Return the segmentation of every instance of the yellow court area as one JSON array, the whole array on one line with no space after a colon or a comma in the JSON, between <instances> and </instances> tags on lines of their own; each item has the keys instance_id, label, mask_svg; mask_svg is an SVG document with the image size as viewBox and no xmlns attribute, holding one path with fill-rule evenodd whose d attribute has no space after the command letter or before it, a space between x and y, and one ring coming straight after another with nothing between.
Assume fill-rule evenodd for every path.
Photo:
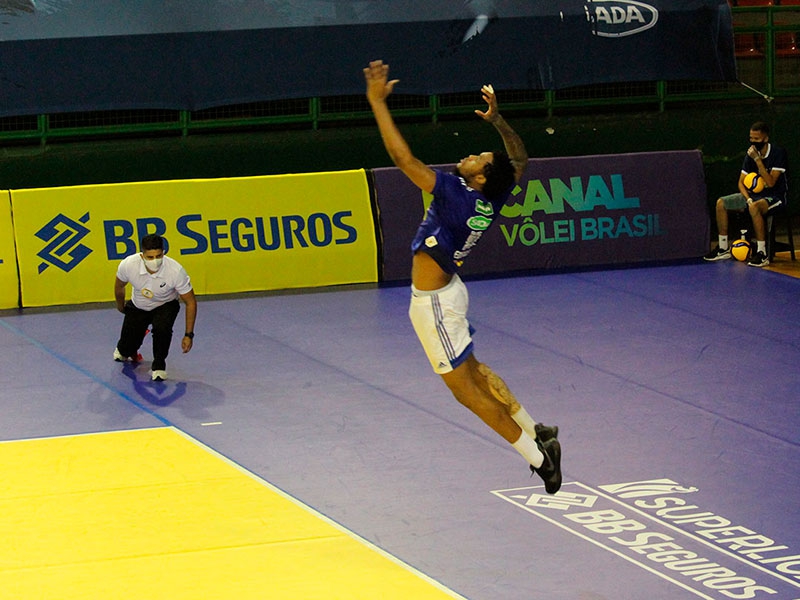
<instances>
[{"instance_id":1,"label":"yellow court area","mask_svg":"<svg viewBox=\"0 0 800 600\"><path fill-rule=\"evenodd\" d=\"M458 596L335 524L173 428L150 429L0 443L0 460L4 473L0 481L0 583L3 599L213 599L398 599L433 600Z\"/></svg>"}]
</instances>

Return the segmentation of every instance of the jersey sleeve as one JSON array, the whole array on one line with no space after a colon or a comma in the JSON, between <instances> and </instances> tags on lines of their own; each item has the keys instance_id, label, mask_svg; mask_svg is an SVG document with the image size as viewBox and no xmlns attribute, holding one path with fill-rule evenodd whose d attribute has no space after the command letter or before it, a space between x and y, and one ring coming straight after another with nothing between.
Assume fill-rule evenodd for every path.
<instances>
[{"instance_id":1,"label":"jersey sleeve","mask_svg":"<svg viewBox=\"0 0 800 600\"><path fill-rule=\"evenodd\" d=\"M130 280L128 274L127 263L127 259L123 259L119 264L117 269L116 276L119 280L128 283Z\"/></svg>"},{"instance_id":2,"label":"jersey sleeve","mask_svg":"<svg viewBox=\"0 0 800 600\"><path fill-rule=\"evenodd\" d=\"M776 155L775 160L771 167L773 169L779 170L783 172L787 171L788 165L788 158L786 150L780 147L780 151Z\"/></svg>"},{"instance_id":3,"label":"jersey sleeve","mask_svg":"<svg viewBox=\"0 0 800 600\"><path fill-rule=\"evenodd\" d=\"M460 179L454 175L440 171L436 171L436 182L434 187L433 194L439 204L444 208L451 202L453 198L457 197L462 188Z\"/></svg>"},{"instance_id":4,"label":"jersey sleeve","mask_svg":"<svg viewBox=\"0 0 800 600\"><path fill-rule=\"evenodd\" d=\"M181 266L178 273L175 288L179 295L183 295L193 290L190 279L185 269Z\"/></svg>"}]
</instances>

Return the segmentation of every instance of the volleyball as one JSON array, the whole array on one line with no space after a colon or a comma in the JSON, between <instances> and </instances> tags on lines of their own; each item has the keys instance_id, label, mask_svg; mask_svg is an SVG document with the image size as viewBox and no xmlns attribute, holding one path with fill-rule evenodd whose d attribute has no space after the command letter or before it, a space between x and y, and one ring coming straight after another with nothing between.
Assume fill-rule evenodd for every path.
<instances>
[{"instance_id":1,"label":"volleyball","mask_svg":"<svg viewBox=\"0 0 800 600\"><path fill-rule=\"evenodd\" d=\"M764 181L758 173L751 173L746 173L744 180L744 184L747 189L754 193L760 193L764 188Z\"/></svg>"},{"instance_id":2,"label":"volleyball","mask_svg":"<svg viewBox=\"0 0 800 600\"><path fill-rule=\"evenodd\" d=\"M748 260L750 256L751 252L751 248L750 243L744 239L740 239L733 242L731 246L731 253L734 258L739 261L743 262Z\"/></svg>"}]
</instances>

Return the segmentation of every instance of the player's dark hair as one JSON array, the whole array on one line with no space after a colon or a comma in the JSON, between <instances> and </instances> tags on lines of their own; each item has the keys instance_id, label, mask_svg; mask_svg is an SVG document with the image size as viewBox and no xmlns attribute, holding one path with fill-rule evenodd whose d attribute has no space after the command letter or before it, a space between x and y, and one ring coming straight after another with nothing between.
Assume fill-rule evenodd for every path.
<instances>
[{"instance_id":1,"label":"player's dark hair","mask_svg":"<svg viewBox=\"0 0 800 600\"><path fill-rule=\"evenodd\" d=\"M753 131L757 131L762 133L768 136L770 132L769 126L766 122L762 121L758 121L752 124L749 130Z\"/></svg>"},{"instance_id":2,"label":"player's dark hair","mask_svg":"<svg viewBox=\"0 0 800 600\"><path fill-rule=\"evenodd\" d=\"M150 234L143 237L141 241L141 251L154 250L164 250L164 242L163 238L159 235L155 234Z\"/></svg>"},{"instance_id":3,"label":"player's dark hair","mask_svg":"<svg viewBox=\"0 0 800 600\"><path fill-rule=\"evenodd\" d=\"M484 169L484 175L486 178L482 191L483 195L490 199L496 199L508 193L515 181L516 175L516 171L508 155L503 151L498 150L493 152L493 162L486 165Z\"/></svg>"}]
</instances>

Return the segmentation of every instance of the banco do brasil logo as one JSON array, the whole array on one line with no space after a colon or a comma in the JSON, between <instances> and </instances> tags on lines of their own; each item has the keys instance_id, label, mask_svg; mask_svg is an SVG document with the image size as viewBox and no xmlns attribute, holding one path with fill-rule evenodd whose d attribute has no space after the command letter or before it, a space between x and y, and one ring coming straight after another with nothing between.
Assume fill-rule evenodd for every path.
<instances>
[{"instance_id":1,"label":"banco do brasil logo","mask_svg":"<svg viewBox=\"0 0 800 600\"><path fill-rule=\"evenodd\" d=\"M36 255L44 261L37 266L40 274L51 265L68 273L92 252L90 248L81 243L82 239L91 231L83 225L88 222L90 216L88 212L76 221L62 214L58 215L36 232L35 236L47 243Z\"/></svg>"}]
</instances>

